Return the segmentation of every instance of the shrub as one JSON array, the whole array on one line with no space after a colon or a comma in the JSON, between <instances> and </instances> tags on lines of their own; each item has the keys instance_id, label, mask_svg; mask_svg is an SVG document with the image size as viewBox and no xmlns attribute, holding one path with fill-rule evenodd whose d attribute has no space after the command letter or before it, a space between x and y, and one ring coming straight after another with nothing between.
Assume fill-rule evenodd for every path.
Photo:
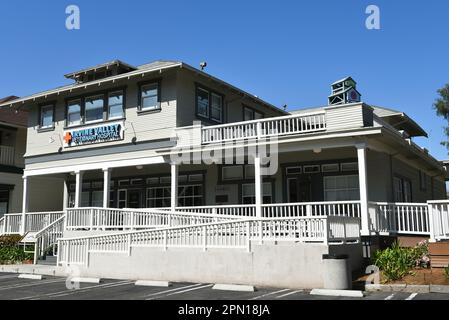
<instances>
[{"instance_id":1,"label":"shrub","mask_svg":"<svg viewBox=\"0 0 449 320\"><path fill-rule=\"evenodd\" d=\"M396 241L391 247L384 250L375 252L373 259L374 264L382 270L385 277L387 281L393 281L402 279L405 276L409 274L412 269L416 266L416 262L421 253L421 249L411 248L401 248Z\"/></svg>"},{"instance_id":2,"label":"shrub","mask_svg":"<svg viewBox=\"0 0 449 320\"><path fill-rule=\"evenodd\" d=\"M0 247L0 264L11 264L18 263L22 262L26 260L30 260L33 258L33 254L25 253L23 249L19 247L9 246L2 246L4 247Z\"/></svg>"},{"instance_id":3,"label":"shrub","mask_svg":"<svg viewBox=\"0 0 449 320\"><path fill-rule=\"evenodd\" d=\"M445 268L444 269L444 273L447 279L448 277L449 279L449 265Z\"/></svg>"},{"instance_id":4,"label":"shrub","mask_svg":"<svg viewBox=\"0 0 449 320\"><path fill-rule=\"evenodd\" d=\"M18 235L8 235L6 236L0 236L0 247L7 246L5 247L15 246L19 243L18 242L22 240L22 236Z\"/></svg>"}]
</instances>

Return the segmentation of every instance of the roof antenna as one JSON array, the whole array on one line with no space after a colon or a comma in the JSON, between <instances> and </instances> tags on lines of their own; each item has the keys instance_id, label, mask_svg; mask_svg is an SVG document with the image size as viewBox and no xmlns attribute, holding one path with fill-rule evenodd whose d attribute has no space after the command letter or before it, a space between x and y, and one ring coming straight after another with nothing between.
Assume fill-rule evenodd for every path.
<instances>
[{"instance_id":1,"label":"roof antenna","mask_svg":"<svg viewBox=\"0 0 449 320\"><path fill-rule=\"evenodd\" d=\"M202 71L204 71L204 70L207 66L207 62L203 61L205 62L201 62L200 65Z\"/></svg>"},{"instance_id":2,"label":"roof antenna","mask_svg":"<svg viewBox=\"0 0 449 320\"><path fill-rule=\"evenodd\" d=\"M283 110L286 111L287 111L288 106L286 103L283 107Z\"/></svg>"}]
</instances>

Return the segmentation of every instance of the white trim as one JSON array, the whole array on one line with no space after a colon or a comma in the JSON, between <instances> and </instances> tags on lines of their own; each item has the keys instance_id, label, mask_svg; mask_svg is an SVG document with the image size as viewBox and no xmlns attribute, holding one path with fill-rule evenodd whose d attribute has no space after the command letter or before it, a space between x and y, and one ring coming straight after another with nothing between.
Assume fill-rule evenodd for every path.
<instances>
[{"instance_id":1,"label":"white trim","mask_svg":"<svg viewBox=\"0 0 449 320\"><path fill-rule=\"evenodd\" d=\"M140 158L128 160L109 161L86 164L75 166L67 166L50 168L42 169L33 169L29 170L25 169L24 177L36 176L56 174L61 173L69 173L79 171L101 170L106 167L111 169L113 168L128 167L142 165L161 164L165 163L163 156L155 156L157 157L144 158Z\"/></svg>"}]
</instances>

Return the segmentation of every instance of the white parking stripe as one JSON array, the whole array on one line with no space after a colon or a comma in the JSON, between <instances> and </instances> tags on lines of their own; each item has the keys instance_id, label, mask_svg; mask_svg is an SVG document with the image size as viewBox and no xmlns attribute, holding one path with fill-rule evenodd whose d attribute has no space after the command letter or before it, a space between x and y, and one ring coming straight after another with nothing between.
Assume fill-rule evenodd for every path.
<instances>
[{"instance_id":1,"label":"white parking stripe","mask_svg":"<svg viewBox=\"0 0 449 320\"><path fill-rule=\"evenodd\" d=\"M95 289L100 287L100 288L107 289L120 286L128 285L132 283L134 283L130 281L125 281L127 282L121 282L109 284L102 285L101 287L99 286L98 285L80 289L78 290L74 290L60 294L53 294L50 296L51 298L56 297L61 297L79 293L82 292L87 291L89 291L85 289Z\"/></svg>"},{"instance_id":2,"label":"white parking stripe","mask_svg":"<svg viewBox=\"0 0 449 320\"><path fill-rule=\"evenodd\" d=\"M39 281L29 282L21 284L10 285L8 286L0 287L0 291L6 290L13 289L23 288L33 286L45 284L49 284L53 283L64 282L65 280L58 279L58 280Z\"/></svg>"},{"instance_id":3,"label":"white parking stripe","mask_svg":"<svg viewBox=\"0 0 449 320\"><path fill-rule=\"evenodd\" d=\"M69 289L63 290L65 291L60 291L51 293L43 294L16 299L17 300L37 300L43 297L49 297L56 296L62 294L73 294L86 291L90 289L98 288L102 288L117 284L123 284L123 285L127 284L131 284L133 282L127 281L117 281L119 282L115 282L108 284L98 285L76 289L69 291Z\"/></svg>"},{"instance_id":4,"label":"white parking stripe","mask_svg":"<svg viewBox=\"0 0 449 320\"><path fill-rule=\"evenodd\" d=\"M158 295L151 298L147 298L146 300L153 300L161 298L165 296L166 297L178 294L180 294L192 291L199 290L205 288L206 288L214 286L211 284L208 285L198 286L188 289L183 290L170 293L165 295L163 294Z\"/></svg>"},{"instance_id":5,"label":"white parking stripe","mask_svg":"<svg viewBox=\"0 0 449 320\"><path fill-rule=\"evenodd\" d=\"M303 292L303 290L297 290L295 291L281 295L276 297L276 299L284 298L285 297L298 293Z\"/></svg>"},{"instance_id":6,"label":"white parking stripe","mask_svg":"<svg viewBox=\"0 0 449 320\"><path fill-rule=\"evenodd\" d=\"M255 300L265 297L288 291L290 291L290 289L285 289L281 290L274 292L269 293L259 296L249 299L250 300Z\"/></svg>"},{"instance_id":7,"label":"white parking stripe","mask_svg":"<svg viewBox=\"0 0 449 320\"><path fill-rule=\"evenodd\" d=\"M384 300L389 300L394 299L392 298L396 295L395 294L391 294L391 295L385 298Z\"/></svg>"},{"instance_id":8,"label":"white parking stripe","mask_svg":"<svg viewBox=\"0 0 449 320\"><path fill-rule=\"evenodd\" d=\"M171 292L193 287L203 285L198 283L199 284L190 285L178 288L176 288L168 290L158 292L146 295L143 297L149 297L158 295Z\"/></svg>"},{"instance_id":9,"label":"white parking stripe","mask_svg":"<svg viewBox=\"0 0 449 320\"><path fill-rule=\"evenodd\" d=\"M412 300L419 294L417 293L412 293L409 297L404 300Z\"/></svg>"}]
</instances>

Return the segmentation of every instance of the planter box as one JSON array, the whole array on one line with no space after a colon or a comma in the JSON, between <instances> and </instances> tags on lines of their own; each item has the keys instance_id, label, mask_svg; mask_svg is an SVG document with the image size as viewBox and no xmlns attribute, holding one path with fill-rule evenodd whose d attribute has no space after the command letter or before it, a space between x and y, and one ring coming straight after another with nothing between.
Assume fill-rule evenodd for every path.
<instances>
[{"instance_id":1,"label":"planter box","mask_svg":"<svg viewBox=\"0 0 449 320\"><path fill-rule=\"evenodd\" d=\"M442 242L438 243L430 243L429 246L429 253L431 261L431 267L434 268L445 268L449 266L449 242Z\"/></svg>"}]
</instances>

